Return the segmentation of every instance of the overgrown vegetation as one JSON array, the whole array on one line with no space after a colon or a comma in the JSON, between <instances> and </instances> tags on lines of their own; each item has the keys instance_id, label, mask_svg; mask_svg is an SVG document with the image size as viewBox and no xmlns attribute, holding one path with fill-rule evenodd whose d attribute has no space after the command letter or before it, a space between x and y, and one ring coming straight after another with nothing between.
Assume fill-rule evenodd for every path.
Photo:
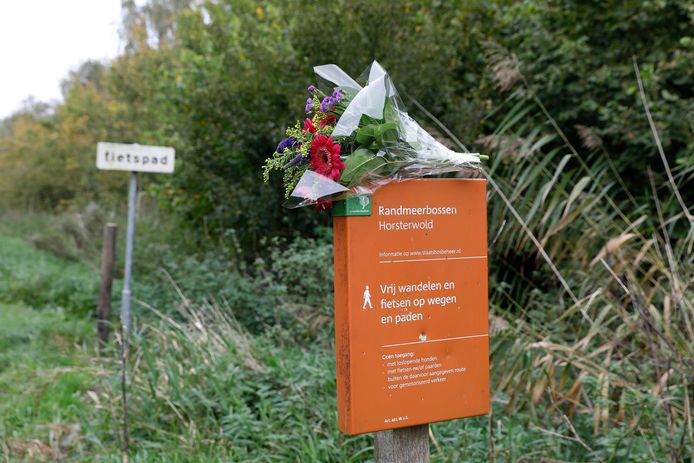
<instances>
[{"instance_id":1,"label":"overgrown vegetation","mask_svg":"<svg viewBox=\"0 0 694 463\"><path fill-rule=\"evenodd\" d=\"M125 179L117 174L98 174L93 168L94 144L103 139L174 145L181 161L173 177L146 184L136 247L137 335L132 359L133 453L143 461L365 461L372 457L369 438L341 436L336 430L332 328L332 275L329 218L312 211L281 211L279 185L263 186L259 167L300 104L314 64L334 62L354 74L375 58L382 62L407 96L413 113L419 102L468 146L489 154L489 230L493 416L433 425L433 450L436 461L669 461L693 461L692 401L694 397L694 226L694 133L689 116L694 112L694 43L689 35L694 19L691 4L678 0L592 4L581 2L420 2L340 1L321 3L230 0L222 2L149 2L143 9L125 1L127 53L108 65L87 62L65 82L65 102L54 109L35 104L2 123L0 130L0 196L5 207L43 209L57 215L5 214L0 233L0 404L3 455L22 457L117 458L119 409L116 350L97 359L87 317L95 300L101 224L124 215L113 205L124 196ZM321 28L306 28L306 18L321 18Z\"/></svg>"},{"instance_id":2,"label":"overgrown vegetation","mask_svg":"<svg viewBox=\"0 0 694 463\"><path fill-rule=\"evenodd\" d=\"M351 75L357 75L375 58L382 63L399 86L409 108L425 123L427 119L414 104L420 102L472 149L486 150L484 142L503 121L504 90L524 79L574 144L607 153L634 195L648 194L646 168L651 167L659 180L662 170L640 105L631 59L637 58L664 148L672 165L692 173L694 137L687 115L693 113L694 43L690 33L694 20L690 2L682 0L611 2L591 6L577 0L559 4L524 1L473 2L466 0L443 2L336 1L311 3L237 0L196 2L184 1L150 1L143 9L125 1L124 29L127 53L108 64L89 62L72 72L63 85L65 102L54 108L34 103L3 122L0 132L0 201L21 207L58 208L96 200L108 206L122 196L126 182L118 175L93 169L94 145L99 140L174 145L181 161L174 176L149 180L164 183L148 186L181 223L217 240L231 228L252 260L264 235L289 237L296 231L311 237L317 223L328 225L327 219L304 209L288 215L279 207L280 183L267 186L259 183L261 162L274 149L287 123L298 117L290 108L302 108L313 65L335 62ZM320 27L307 27L307 18L319 18ZM692 188L681 188L691 203ZM505 48L514 54L498 53Z\"/></svg>"},{"instance_id":3,"label":"overgrown vegetation","mask_svg":"<svg viewBox=\"0 0 694 463\"><path fill-rule=\"evenodd\" d=\"M162 251L161 232L141 222L138 256L160 271L139 267L136 291L138 319L130 389L133 453L145 461L188 461L192 458L252 461L365 461L372 453L368 437L348 438L336 432L334 367L331 343L329 293L322 280L309 278L296 287L286 273L290 268L301 275L321 262L325 274L330 270L328 241L275 247L274 258L250 267L226 255L176 258L176 252ZM691 394L691 344L684 329L691 288L673 305L670 267L656 251L663 241L620 236L597 254L624 278L621 285L607 269L600 273L580 248L593 240L604 243L604 234L595 234L566 251L548 246L549 256L560 267L578 302L574 305L551 273L540 264L521 266L495 258L491 281L493 406L491 429L483 418L434 425L434 461L488 461L491 451L499 460L532 461L545 457L566 460L682 461L691 450L687 435L687 389ZM117 431L120 420L117 344L98 361L91 320L65 315L67 309L51 302L39 312L24 306L4 306L4 351L0 382L10 385L27 380L30 387L4 389L3 433L4 453L12 458L49 459L61 454L87 460L97 454L117 460L120 442ZM44 259L34 272L17 272L20 283L36 274L52 274L63 268L64 261L35 250L18 239L4 236L3 261L10 255L14 270ZM493 252L503 254L505 248L524 250L538 259L534 247L493 229ZM687 248L672 249L681 281L691 281L692 261L680 256ZM46 279L49 283L34 290L34 304L49 301L63 282ZM646 281L624 264L635 256L651 271ZM94 270L78 262L69 264L82 279L94 278ZM584 212L596 199L588 194L566 210ZM562 212L566 209L566 193L557 193L546 200ZM605 209L595 207L590 215L598 224L615 226L613 217L598 221ZM95 290L82 286L73 296L94 301ZM569 229L582 230L581 217L557 233L560 240ZM527 219L527 223L543 242L542 227ZM525 189L528 205L535 202L528 185ZM487 446L489 432L493 433L494 451ZM650 299L639 301L644 287ZM677 242L691 247L691 238ZM297 304L309 297L313 304ZM513 203L524 213L523 202ZM230 271L229 261L240 264ZM515 284L520 270L523 282ZM224 301L231 292L236 299Z\"/></svg>"}]
</instances>

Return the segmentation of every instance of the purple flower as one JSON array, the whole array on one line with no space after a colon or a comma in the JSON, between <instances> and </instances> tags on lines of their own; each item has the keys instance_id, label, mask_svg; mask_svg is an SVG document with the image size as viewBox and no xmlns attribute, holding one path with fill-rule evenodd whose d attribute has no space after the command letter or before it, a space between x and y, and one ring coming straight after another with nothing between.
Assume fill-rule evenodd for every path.
<instances>
[{"instance_id":1,"label":"purple flower","mask_svg":"<svg viewBox=\"0 0 694 463\"><path fill-rule=\"evenodd\" d=\"M285 170L296 165L297 164L301 162L304 162L308 160L308 158L305 158L300 152L298 155L293 158L293 159L283 166L284 171Z\"/></svg>"},{"instance_id":2,"label":"purple flower","mask_svg":"<svg viewBox=\"0 0 694 463\"><path fill-rule=\"evenodd\" d=\"M309 98L306 100L306 104L305 109L306 113L310 113L313 107L313 100L312 98Z\"/></svg>"},{"instance_id":3,"label":"purple flower","mask_svg":"<svg viewBox=\"0 0 694 463\"><path fill-rule=\"evenodd\" d=\"M322 100L321 104L320 109L322 112L326 112L332 104L332 100L330 97L326 97Z\"/></svg>"},{"instance_id":4,"label":"purple flower","mask_svg":"<svg viewBox=\"0 0 694 463\"><path fill-rule=\"evenodd\" d=\"M341 100L343 96L343 91L338 89L339 90L335 90L332 94L332 98L333 98L335 102L339 103Z\"/></svg>"},{"instance_id":5,"label":"purple flower","mask_svg":"<svg viewBox=\"0 0 694 463\"><path fill-rule=\"evenodd\" d=\"M309 93L310 92L314 92L316 89L314 85L310 85L308 88Z\"/></svg>"},{"instance_id":6,"label":"purple flower","mask_svg":"<svg viewBox=\"0 0 694 463\"><path fill-rule=\"evenodd\" d=\"M285 149L293 147L296 144L297 140L295 137L290 137L283 139L278 145L276 151L278 153L282 153Z\"/></svg>"}]
</instances>

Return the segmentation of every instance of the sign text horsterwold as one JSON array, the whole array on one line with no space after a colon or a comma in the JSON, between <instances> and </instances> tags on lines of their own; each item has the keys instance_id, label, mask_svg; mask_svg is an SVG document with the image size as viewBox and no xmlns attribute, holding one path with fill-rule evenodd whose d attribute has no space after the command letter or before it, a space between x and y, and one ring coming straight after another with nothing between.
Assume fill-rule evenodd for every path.
<instances>
[{"instance_id":1,"label":"sign text horsterwold","mask_svg":"<svg viewBox=\"0 0 694 463\"><path fill-rule=\"evenodd\" d=\"M174 148L169 147L132 144L123 144L103 142L99 142L97 146L97 168L104 170L116 170L136 172L173 173L175 160L175 153Z\"/></svg>"}]
</instances>

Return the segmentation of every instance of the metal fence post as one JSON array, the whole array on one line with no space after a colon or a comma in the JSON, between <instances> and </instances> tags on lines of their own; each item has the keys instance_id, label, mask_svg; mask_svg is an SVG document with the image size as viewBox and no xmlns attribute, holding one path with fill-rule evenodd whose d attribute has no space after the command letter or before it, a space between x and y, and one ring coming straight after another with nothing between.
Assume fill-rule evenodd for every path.
<instances>
[{"instance_id":1,"label":"metal fence post","mask_svg":"<svg viewBox=\"0 0 694 463\"><path fill-rule=\"evenodd\" d=\"M126 236L126 243L125 258L124 275L122 295L121 321L123 328L127 351L127 338L130 334L131 328L131 277L132 257L134 242L136 211L137 185L137 173L132 171L130 179L128 203L128 214Z\"/></svg>"}]
</instances>

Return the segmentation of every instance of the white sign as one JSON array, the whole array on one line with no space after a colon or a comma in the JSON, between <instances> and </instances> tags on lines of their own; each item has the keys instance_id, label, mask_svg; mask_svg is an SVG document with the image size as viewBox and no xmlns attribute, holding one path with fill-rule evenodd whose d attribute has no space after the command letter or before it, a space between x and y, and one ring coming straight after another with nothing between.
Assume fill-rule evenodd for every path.
<instances>
[{"instance_id":1,"label":"white sign","mask_svg":"<svg viewBox=\"0 0 694 463\"><path fill-rule=\"evenodd\" d=\"M166 173L173 173L175 160L175 151L173 147L154 146L134 144L122 144L103 142L99 142L97 146L97 156L96 165L98 169L105 170L136 171L143 172Z\"/></svg>"}]
</instances>

